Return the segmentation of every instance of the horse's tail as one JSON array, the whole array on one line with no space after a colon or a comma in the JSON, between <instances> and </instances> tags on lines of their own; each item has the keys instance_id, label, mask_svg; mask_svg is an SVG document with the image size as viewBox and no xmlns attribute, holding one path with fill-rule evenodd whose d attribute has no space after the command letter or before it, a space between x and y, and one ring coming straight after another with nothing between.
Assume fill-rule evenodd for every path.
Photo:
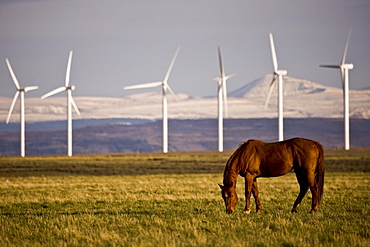
<instances>
[{"instance_id":1,"label":"horse's tail","mask_svg":"<svg viewBox=\"0 0 370 247\"><path fill-rule=\"evenodd\" d=\"M325 172L324 157L324 151L323 147L320 143L316 142L315 143L319 151L316 168L315 174L316 173L315 179L318 186L318 202L320 203L321 200L323 195L324 189L324 176Z\"/></svg>"}]
</instances>

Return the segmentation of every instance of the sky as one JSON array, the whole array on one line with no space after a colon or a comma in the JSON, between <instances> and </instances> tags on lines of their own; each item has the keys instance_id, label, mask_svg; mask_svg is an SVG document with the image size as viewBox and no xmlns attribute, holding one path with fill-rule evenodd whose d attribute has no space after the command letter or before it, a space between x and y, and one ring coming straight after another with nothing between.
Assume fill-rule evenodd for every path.
<instances>
[{"instance_id":1,"label":"sky","mask_svg":"<svg viewBox=\"0 0 370 247\"><path fill-rule=\"evenodd\" d=\"M330 64L337 65L341 62L349 29L352 28L352 35L350 40L346 62L354 64L354 69L350 71L350 89L370 88L370 0L315 0L305 1L283 0L278 1L272 0L249 1L243 0L188 0L184 1L158 0L104 0L0 0L0 97L14 97L15 89L4 59L9 59L15 73L22 87L38 85L40 89L26 93L26 97L38 97L64 84L69 51L73 50L71 77L71 84L76 86L73 96L114 97L124 97L128 95L160 89L123 90L123 86L163 80L169 65L177 47L181 48L169 79L169 84L175 93L184 93L194 97L217 96L217 83L212 79L220 74L218 60L217 47L220 46L226 74L237 73L227 83L229 93L273 71L268 33L273 33L279 65L279 69L286 69L289 76L306 79L328 86L341 87L340 70L320 68L319 64Z\"/></svg>"}]
</instances>

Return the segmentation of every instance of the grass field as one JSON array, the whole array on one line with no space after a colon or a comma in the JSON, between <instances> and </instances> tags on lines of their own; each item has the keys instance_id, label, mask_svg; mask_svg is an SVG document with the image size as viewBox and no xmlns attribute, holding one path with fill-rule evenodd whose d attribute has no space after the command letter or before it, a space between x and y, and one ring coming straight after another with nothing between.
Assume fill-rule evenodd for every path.
<instances>
[{"instance_id":1,"label":"grass field","mask_svg":"<svg viewBox=\"0 0 370 247\"><path fill-rule=\"evenodd\" d=\"M370 246L370 175L370 149L355 149L348 152L337 150L326 150L326 166L325 189L323 201L318 212L310 215L310 195L306 196L298 214L289 213L299 189L293 173L277 178L259 178L260 195L264 212L247 215L241 213L244 207L243 180L239 177L238 190L240 199L235 214L226 215L223 201L217 183L221 183L224 166L231 152L187 152L163 154L156 153L138 154L85 155L68 158L63 156L28 157L26 158L0 157L0 246Z\"/></svg>"}]
</instances>

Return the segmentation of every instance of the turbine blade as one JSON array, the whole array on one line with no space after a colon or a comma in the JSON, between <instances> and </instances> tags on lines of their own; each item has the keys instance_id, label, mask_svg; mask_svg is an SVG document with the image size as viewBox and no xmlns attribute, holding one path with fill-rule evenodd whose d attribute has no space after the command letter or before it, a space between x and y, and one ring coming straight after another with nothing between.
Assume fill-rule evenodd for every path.
<instances>
[{"instance_id":1,"label":"turbine blade","mask_svg":"<svg viewBox=\"0 0 370 247\"><path fill-rule=\"evenodd\" d=\"M16 91L15 95L11 104L11 105L7 118L6 122L8 125L10 118L11 114L13 110L17 99L19 94L19 91Z\"/></svg>"},{"instance_id":2,"label":"turbine blade","mask_svg":"<svg viewBox=\"0 0 370 247\"><path fill-rule=\"evenodd\" d=\"M67 67L66 74L65 83L65 87L68 87L70 79L70 77L71 63L72 59L73 51L71 50L69 54L68 62Z\"/></svg>"},{"instance_id":3,"label":"turbine blade","mask_svg":"<svg viewBox=\"0 0 370 247\"><path fill-rule=\"evenodd\" d=\"M181 47L179 46L178 46L174 56L169 67L167 72L163 81L164 84L167 84L168 79L170 75L172 69L176 59Z\"/></svg>"},{"instance_id":4,"label":"turbine blade","mask_svg":"<svg viewBox=\"0 0 370 247\"><path fill-rule=\"evenodd\" d=\"M66 87L60 87L56 89L51 91L50 92L45 94L42 96L41 95L41 99L44 99L51 96L66 90Z\"/></svg>"},{"instance_id":5,"label":"turbine blade","mask_svg":"<svg viewBox=\"0 0 370 247\"><path fill-rule=\"evenodd\" d=\"M220 47L218 45L218 50L219 62L221 77L222 78L226 77L225 76L225 72L222 59Z\"/></svg>"},{"instance_id":6,"label":"turbine blade","mask_svg":"<svg viewBox=\"0 0 370 247\"><path fill-rule=\"evenodd\" d=\"M321 65L318 67L332 68L336 68L336 69L340 68L340 65Z\"/></svg>"},{"instance_id":7,"label":"turbine blade","mask_svg":"<svg viewBox=\"0 0 370 247\"><path fill-rule=\"evenodd\" d=\"M225 77L225 81L235 76L236 74L235 73L230 75L229 75Z\"/></svg>"},{"instance_id":8,"label":"turbine blade","mask_svg":"<svg viewBox=\"0 0 370 247\"><path fill-rule=\"evenodd\" d=\"M27 86L29 87L25 87L24 90L26 92L38 89L40 87L36 86Z\"/></svg>"},{"instance_id":9,"label":"turbine blade","mask_svg":"<svg viewBox=\"0 0 370 247\"><path fill-rule=\"evenodd\" d=\"M160 82L149 82L151 83L146 83L142 84L134 85L123 87L124 90L136 89L147 88L157 87L162 85L164 83Z\"/></svg>"},{"instance_id":10,"label":"turbine blade","mask_svg":"<svg viewBox=\"0 0 370 247\"><path fill-rule=\"evenodd\" d=\"M167 85L163 85L163 87L164 87L166 91L170 92L171 95L175 97L176 97L176 95L173 91L168 84Z\"/></svg>"},{"instance_id":11,"label":"turbine blade","mask_svg":"<svg viewBox=\"0 0 370 247\"><path fill-rule=\"evenodd\" d=\"M269 90L266 100L265 105L265 109L266 109L270 99L274 85L275 79L276 81L276 76L273 76L273 79L271 83L270 82Z\"/></svg>"},{"instance_id":12,"label":"turbine blade","mask_svg":"<svg viewBox=\"0 0 370 247\"><path fill-rule=\"evenodd\" d=\"M272 33L269 34L270 39L270 43L272 55L272 59L274 71L275 73L278 69L278 64L275 48L273 37Z\"/></svg>"},{"instance_id":13,"label":"turbine blade","mask_svg":"<svg viewBox=\"0 0 370 247\"><path fill-rule=\"evenodd\" d=\"M6 62L10 73L14 83L18 91L20 88L20 86L18 81L15 75L8 59L9 58L6 58Z\"/></svg>"},{"instance_id":14,"label":"turbine blade","mask_svg":"<svg viewBox=\"0 0 370 247\"><path fill-rule=\"evenodd\" d=\"M275 81L276 81L276 77L278 76L274 75L273 74L273 78L270 84L270 88L271 87L273 86Z\"/></svg>"},{"instance_id":15,"label":"turbine blade","mask_svg":"<svg viewBox=\"0 0 370 247\"><path fill-rule=\"evenodd\" d=\"M80 112L72 96L71 97L71 103L77 114L80 115Z\"/></svg>"},{"instance_id":16,"label":"turbine blade","mask_svg":"<svg viewBox=\"0 0 370 247\"><path fill-rule=\"evenodd\" d=\"M352 29L353 28L350 28L349 33L348 35L346 44L344 52L342 59L341 65L345 64L346 54L347 56L348 47L351 35Z\"/></svg>"}]
</instances>

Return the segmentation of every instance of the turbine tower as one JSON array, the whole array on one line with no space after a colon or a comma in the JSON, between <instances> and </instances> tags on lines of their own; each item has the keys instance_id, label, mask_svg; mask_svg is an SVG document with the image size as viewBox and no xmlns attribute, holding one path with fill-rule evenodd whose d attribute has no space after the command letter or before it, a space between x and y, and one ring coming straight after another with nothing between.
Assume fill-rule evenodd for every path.
<instances>
[{"instance_id":1,"label":"turbine tower","mask_svg":"<svg viewBox=\"0 0 370 247\"><path fill-rule=\"evenodd\" d=\"M43 99L59 93L65 91L67 92L67 152L68 156L72 156L72 105L79 116L80 112L72 96L72 91L76 89L74 85L69 86L70 78L71 63L72 59L73 51L71 50L69 54L65 80L65 85L49 92L45 94L40 98Z\"/></svg>"},{"instance_id":2,"label":"turbine tower","mask_svg":"<svg viewBox=\"0 0 370 247\"><path fill-rule=\"evenodd\" d=\"M8 124L17 99L20 93L20 155L21 157L25 157L25 110L24 97L24 93L29 91L38 89L38 86L30 86L23 88L21 88L17 79L13 71L9 61L7 57L6 59L6 63L14 83L17 91L16 92L12 102L11 105L6 122Z\"/></svg>"},{"instance_id":3,"label":"turbine tower","mask_svg":"<svg viewBox=\"0 0 370 247\"><path fill-rule=\"evenodd\" d=\"M167 92L168 92L175 96L174 92L172 90L168 84L168 80L172 69L180 49L180 45L177 49L168 69L166 74L164 80L159 82L153 82L141 84L137 85L127 86L122 89L126 90L133 89L150 88L155 87L162 86L162 108L163 136L163 153L168 153L168 121Z\"/></svg>"},{"instance_id":4,"label":"turbine tower","mask_svg":"<svg viewBox=\"0 0 370 247\"><path fill-rule=\"evenodd\" d=\"M223 104L224 104L225 110L225 116L228 117L227 98L227 92L226 81L230 78L236 75L234 74L227 76L225 76L225 72L222 60L220 47L218 47L218 51L220 70L221 76L219 77L215 77L214 80L218 82L218 150L219 152L223 152ZM224 99L224 103L223 102Z\"/></svg>"},{"instance_id":5,"label":"turbine tower","mask_svg":"<svg viewBox=\"0 0 370 247\"><path fill-rule=\"evenodd\" d=\"M340 65L320 65L320 67L331 68L340 69L341 72L341 76L343 91L344 123L344 149L349 151L350 147L350 136L349 129L350 131L349 114L349 70L353 69L354 65L351 63L345 63L347 52L352 30L350 29L347 39L347 40L344 52L341 63Z\"/></svg>"},{"instance_id":6,"label":"turbine tower","mask_svg":"<svg viewBox=\"0 0 370 247\"><path fill-rule=\"evenodd\" d=\"M270 32L269 36L272 55L273 70L273 77L265 104L265 109L267 106L272 93L273 87L277 78L278 84L278 138L279 142L284 140L283 119L283 76L287 75L287 70L279 70L278 68L278 64L273 37L273 36Z\"/></svg>"}]
</instances>

